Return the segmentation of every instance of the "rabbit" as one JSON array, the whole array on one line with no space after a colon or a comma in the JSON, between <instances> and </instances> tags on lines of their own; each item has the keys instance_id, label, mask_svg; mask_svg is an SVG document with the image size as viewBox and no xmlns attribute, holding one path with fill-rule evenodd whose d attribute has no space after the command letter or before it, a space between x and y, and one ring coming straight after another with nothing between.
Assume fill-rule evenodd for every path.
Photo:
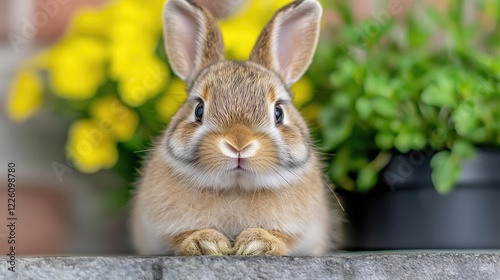
<instances>
[{"instance_id":1,"label":"rabbit","mask_svg":"<svg viewBox=\"0 0 500 280\"><path fill-rule=\"evenodd\" d=\"M316 0L300 0L292 2L277 11L259 36L248 61L226 61L223 40L216 20L208 10L189 0L168 0L164 10L164 35L167 54L173 73L186 82L187 100L172 118L165 132L156 142L146 159L132 204L131 227L133 243L139 254L211 255L321 255L341 245L340 212L330 196L330 190L323 177L321 161L313 146L307 124L292 102L294 96L289 87L302 76L311 62L318 40L322 8Z\"/></svg>"}]
</instances>

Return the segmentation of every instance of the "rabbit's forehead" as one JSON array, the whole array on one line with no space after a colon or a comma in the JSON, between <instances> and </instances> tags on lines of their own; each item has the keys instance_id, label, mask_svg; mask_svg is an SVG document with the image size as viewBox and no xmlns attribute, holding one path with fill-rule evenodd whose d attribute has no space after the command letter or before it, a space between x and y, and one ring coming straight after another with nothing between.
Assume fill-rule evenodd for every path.
<instances>
[{"instance_id":1,"label":"rabbit's forehead","mask_svg":"<svg viewBox=\"0 0 500 280\"><path fill-rule=\"evenodd\" d=\"M267 121L269 114L270 105L274 104L278 100L290 100L290 95L281 80L273 73L269 70L251 63L245 62L224 62L213 66L200 76L199 81L194 85L193 90L202 96L202 98L208 102L209 109L207 113L212 115L216 118L225 119L230 115L234 117L251 118L249 121Z\"/></svg>"},{"instance_id":2,"label":"rabbit's forehead","mask_svg":"<svg viewBox=\"0 0 500 280\"><path fill-rule=\"evenodd\" d=\"M246 62L241 62L227 61L216 64L204 71L197 88L203 94L203 98L209 99L238 100L249 99L256 100L269 100L273 103L278 98L280 92L286 93L280 98L287 98L289 95L284 85L275 73L265 68L254 63Z\"/></svg>"}]
</instances>

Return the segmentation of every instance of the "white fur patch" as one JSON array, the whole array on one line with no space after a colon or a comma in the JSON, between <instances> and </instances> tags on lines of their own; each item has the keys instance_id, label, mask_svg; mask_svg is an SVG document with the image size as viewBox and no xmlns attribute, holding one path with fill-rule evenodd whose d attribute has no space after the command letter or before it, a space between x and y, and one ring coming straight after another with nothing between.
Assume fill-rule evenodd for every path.
<instances>
[{"instance_id":1,"label":"white fur patch","mask_svg":"<svg viewBox=\"0 0 500 280\"><path fill-rule=\"evenodd\" d=\"M244 255L250 255L254 253L255 252L260 251L264 248L265 248L267 244L260 240L255 240L253 241L252 241L239 248L237 254Z\"/></svg>"},{"instance_id":2,"label":"white fur patch","mask_svg":"<svg viewBox=\"0 0 500 280\"><path fill-rule=\"evenodd\" d=\"M263 172L243 171L210 170L206 170L192 164L190 165L170 158L165 162L172 167L176 172L184 177L188 185L197 188L230 189L228 188L240 187L246 190L271 189L276 189L285 188L295 183L300 181L304 173L310 166L310 162L300 167L292 168L280 166L274 168ZM164 153L164 158L169 156Z\"/></svg>"},{"instance_id":3,"label":"white fur patch","mask_svg":"<svg viewBox=\"0 0 500 280\"><path fill-rule=\"evenodd\" d=\"M309 224L303 225L304 230L303 237L299 241L296 248L294 248L293 253L298 255L305 254L312 255L316 255L321 254L324 245L327 244L327 236L325 236L325 225L322 224L323 219L319 215L311 217Z\"/></svg>"}]
</instances>

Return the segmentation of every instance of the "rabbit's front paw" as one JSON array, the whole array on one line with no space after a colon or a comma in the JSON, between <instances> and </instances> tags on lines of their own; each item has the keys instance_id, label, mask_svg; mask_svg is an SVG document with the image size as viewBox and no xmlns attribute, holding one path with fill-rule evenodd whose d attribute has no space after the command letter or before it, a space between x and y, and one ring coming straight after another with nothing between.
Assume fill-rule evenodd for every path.
<instances>
[{"instance_id":1,"label":"rabbit's front paw","mask_svg":"<svg viewBox=\"0 0 500 280\"><path fill-rule=\"evenodd\" d=\"M203 229L199 230L187 232L178 235L173 239L176 244L176 254L179 255L193 256L200 255L227 255L232 252L230 240L225 235L218 231L213 229Z\"/></svg>"},{"instance_id":2,"label":"rabbit's front paw","mask_svg":"<svg viewBox=\"0 0 500 280\"><path fill-rule=\"evenodd\" d=\"M240 233L236 240L234 248L235 255L284 255L288 253L289 249L287 248L287 244L290 238L286 235L277 231L258 228L250 228Z\"/></svg>"}]
</instances>

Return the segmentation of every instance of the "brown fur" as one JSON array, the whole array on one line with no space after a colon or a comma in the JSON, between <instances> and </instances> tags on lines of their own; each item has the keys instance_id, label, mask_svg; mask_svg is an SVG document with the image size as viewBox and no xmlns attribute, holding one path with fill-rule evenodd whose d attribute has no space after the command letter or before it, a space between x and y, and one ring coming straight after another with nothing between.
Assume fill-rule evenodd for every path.
<instances>
[{"instance_id":1,"label":"brown fur","mask_svg":"<svg viewBox=\"0 0 500 280\"><path fill-rule=\"evenodd\" d=\"M173 18L185 17L186 22L197 18L202 27L196 34L204 41L195 52L185 53L183 59L191 59L195 61L177 61L173 55L181 53L183 46L168 38L170 32L175 32L175 25L166 18L166 42L171 65L188 83L188 99L174 116L164 134L157 142L146 161L133 203L132 230L135 246L142 254L157 254L174 253L184 255L262 254L273 255L296 254L323 254L333 247L337 247L340 240L340 217L337 207L330 207L331 197L322 177L322 166L312 146L308 128L305 121L293 104L288 82L299 77L310 63L302 57L312 57L315 44L304 43L303 55L290 56L293 62L291 76L284 76L265 61L265 57L276 57L266 40L268 31L275 28L274 24L287 18L293 9L292 16L301 20L308 19L310 10L315 12L310 28L314 29L321 13L320 5L312 0L297 1L280 10L264 30L254 51L261 60L245 62L220 61L220 52L224 50L219 40L220 32L207 11L195 5L182 3L186 0L171 0L166 4ZM202 122L194 120L193 111L201 101L205 105ZM276 123L274 112L277 101L285 114L284 123ZM197 64L195 53L203 54L202 62ZM191 68L186 72L186 64Z\"/></svg>"},{"instance_id":2,"label":"brown fur","mask_svg":"<svg viewBox=\"0 0 500 280\"><path fill-rule=\"evenodd\" d=\"M302 180L308 184L299 183L277 192L269 190L243 191L238 189L223 191L219 191L211 189L195 190L191 189L160 157L153 156L146 167L144 177L149 180L141 182L141 191L137 193L135 209L150 209L149 214L161 220L172 220L183 219L187 221L186 228L177 228L175 234L164 236L165 240L171 244L179 244L179 235L189 231L190 223L198 223L200 228L219 228L225 235L234 240L245 228L254 228L269 224L274 220L286 216L301 220L305 223L310 215L325 215L323 226L330 228L331 221L331 211L328 206L330 198L324 185L321 180L321 166L315 166L307 176ZM166 180L168 178L168 196L163 195L165 186ZM140 219L141 213L136 212L134 217ZM286 242L286 246L294 244L291 242ZM290 251L289 247L284 247L283 250ZM135 243L141 243L141 237ZM183 250L174 249L179 253ZM324 244L327 249L330 244ZM293 240L292 236L287 240Z\"/></svg>"},{"instance_id":3,"label":"brown fur","mask_svg":"<svg viewBox=\"0 0 500 280\"><path fill-rule=\"evenodd\" d=\"M176 254L181 255L193 256L200 255L226 255L231 254L233 250L230 242L227 237L218 231L213 229L203 229L199 230L189 231L173 236L171 241L174 245Z\"/></svg>"},{"instance_id":4,"label":"brown fur","mask_svg":"<svg viewBox=\"0 0 500 280\"><path fill-rule=\"evenodd\" d=\"M294 243L294 238L286 234L276 230L268 230L260 228L251 228L244 231L237 237L234 248L234 253L237 255L287 255Z\"/></svg>"}]
</instances>

